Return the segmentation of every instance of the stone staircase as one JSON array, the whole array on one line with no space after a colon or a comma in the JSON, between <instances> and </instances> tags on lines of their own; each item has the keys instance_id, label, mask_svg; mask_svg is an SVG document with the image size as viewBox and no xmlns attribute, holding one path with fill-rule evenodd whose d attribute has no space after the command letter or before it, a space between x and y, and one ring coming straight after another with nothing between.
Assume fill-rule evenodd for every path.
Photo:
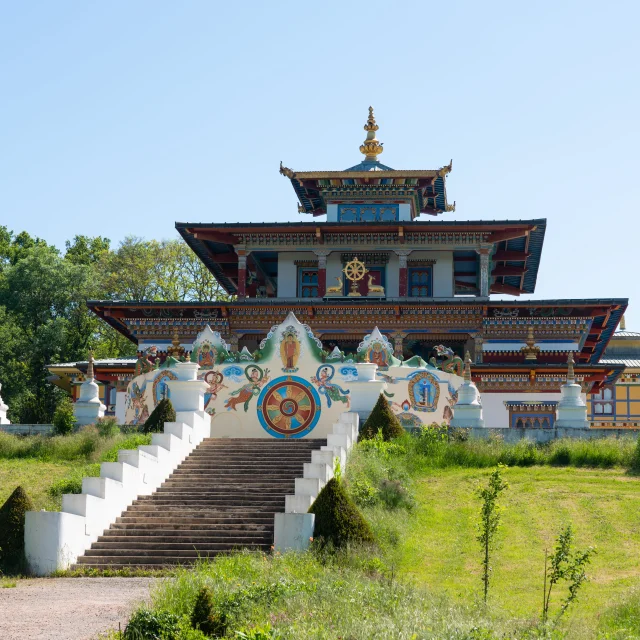
<instances>
[{"instance_id":1,"label":"stone staircase","mask_svg":"<svg viewBox=\"0 0 640 640\"><path fill-rule=\"evenodd\" d=\"M302 477L304 464L311 461L313 451L326 444L325 440L209 439L202 442L152 495L138 497L78 560L72 568L118 569L128 567L149 568L194 563L197 559L241 549L268 551L273 543L274 514L285 510L285 495L294 493L296 477Z\"/></svg>"}]
</instances>

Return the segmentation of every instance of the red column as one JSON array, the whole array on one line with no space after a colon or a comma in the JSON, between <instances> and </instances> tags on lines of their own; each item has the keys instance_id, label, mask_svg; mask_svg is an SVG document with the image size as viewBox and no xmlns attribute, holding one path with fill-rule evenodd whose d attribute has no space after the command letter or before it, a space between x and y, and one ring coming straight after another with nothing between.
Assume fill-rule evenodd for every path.
<instances>
[{"instance_id":1,"label":"red column","mask_svg":"<svg viewBox=\"0 0 640 640\"><path fill-rule=\"evenodd\" d=\"M324 297L326 290L326 271L327 259L326 255L318 255L318 297Z\"/></svg>"},{"instance_id":2,"label":"red column","mask_svg":"<svg viewBox=\"0 0 640 640\"><path fill-rule=\"evenodd\" d=\"M404 251L400 252L396 252L399 257L399 297L406 297L408 294L408 280L407 257L410 253L410 251Z\"/></svg>"},{"instance_id":3,"label":"red column","mask_svg":"<svg viewBox=\"0 0 640 640\"><path fill-rule=\"evenodd\" d=\"M238 252L238 287L237 294L240 299L246 297L246 270L247 256L242 252Z\"/></svg>"}]
</instances>

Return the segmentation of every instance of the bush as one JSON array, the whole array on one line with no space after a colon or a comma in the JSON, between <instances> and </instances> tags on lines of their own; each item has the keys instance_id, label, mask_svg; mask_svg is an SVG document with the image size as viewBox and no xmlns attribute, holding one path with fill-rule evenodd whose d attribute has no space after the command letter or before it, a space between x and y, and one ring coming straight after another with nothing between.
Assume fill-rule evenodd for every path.
<instances>
[{"instance_id":1,"label":"bush","mask_svg":"<svg viewBox=\"0 0 640 640\"><path fill-rule=\"evenodd\" d=\"M159 611L151 611L145 608L139 610L134 613L126 627L123 636L125 640L147 640L158 639L167 640L175 638L179 629L179 624L180 620L178 616L167 612Z\"/></svg>"},{"instance_id":2,"label":"bush","mask_svg":"<svg viewBox=\"0 0 640 640\"><path fill-rule=\"evenodd\" d=\"M314 536L321 539L323 544L331 543L334 547L339 548L349 543L373 543L373 534L368 524L346 492L342 485L332 478L321 491L308 511L316 515L315 521Z\"/></svg>"},{"instance_id":3,"label":"bush","mask_svg":"<svg viewBox=\"0 0 640 640\"><path fill-rule=\"evenodd\" d=\"M385 441L389 441L400 436L404 435L405 432L398 419L392 411L384 395L380 394L377 402L362 428L360 433L359 440L366 439L371 439L375 437L379 430L382 430L382 434Z\"/></svg>"},{"instance_id":4,"label":"bush","mask_svg":"<svg viewBox=\"0 0 640 640\"><path fill-rule=\"evenodd\" d=\"M632 454L630 464L630 470L637 473L640 473L640 436L637 440Z\"/></svg>"},{"instance_id":5,"label":"bush","mask_svg":"<svg viewBox=\"0 0 640 640\"><path fill-rule=\"evenodd\" d=\"M389 479L385 479L381 482L378 494L381 501L390 509L402 508L411 509L415 506L413 497L402 483L398 480Z\"/></svg>"},{"instance_id":6,"label":"bush","mask_svg":"<svg viewBox=\"0 0 640 640\"><path fill-rule=\"evenodd\" d=\"M370 507L375 505L378 496L378 492L374 486L366 479L355 478L352 482L349 483L349 491L355 503L361 507Z\"/></svg>"},{"instance_id":7,"label":"bush","mask_svg":"<svg viewBox=\"0 0 640 640\"><path fill-rule=\"evenodd\" d=\"M197 595L191 617L191 624L194 629L198 629L208 636L216 638L224 637L226 633L228 621L225 613L216 611L213 600L213 596L209 588L205 586L200 589Z\"/></svg>"},{"instance_id":8,"label":"bush","mask_svg":"<svg viewBox=\"0 0 640 640\"><path fill-rule=\"evenodd\" d=\"M153 433L162 432L164 427L165 422L176 422L176 413L169 398L165 398L160 401L144 424L143 433Z\"/></svg>"},{"instance_id":9,"label":"bush","mask_svg":"<svg viewBox=\"0 0 640 640\"><path fill-rule=\"evenodd\" d=\"M249 630L241 630L235 631L235 637L239 640L278 640L283 636L277 630L270 628L272 627L268 624L263 627L255 627Z\"/></svg>"},{"instance_id":10,"label":"bush","mask_svg":"<svg viewBox=\"0 0 640 640\"><path fill-rule=\"evenodd\" d=\"M96 426L100 436L104 438L111 438L115 437L120 434L120 429L117 422L116 418L112 416L107 416L102 418L97 421Z\"/></svg>"},{"instance_id":11,"label":"bush","mask_svg":"<svg viewBox=\"0 0 640 640\"><path fill-rule=\"evenodd\" d=\"M33 504L21 486L18 486L0 509L0 565L6 571L19 571L23 569L25 564L24 549L24 537L25 513L33 509Z\"/></svg>"},{"instance_id":12,"label":"bush","mask_svg":"<svg viewBox=\"0 0 640 640\"><path fill-rule=\"evenodd\" d=\"M54 433L57 435L67 435L72 432L77 422L73 412L73 403L69 397L64 397L57 406L54 413L53 418Z\"/></svg>"}]
</instances>

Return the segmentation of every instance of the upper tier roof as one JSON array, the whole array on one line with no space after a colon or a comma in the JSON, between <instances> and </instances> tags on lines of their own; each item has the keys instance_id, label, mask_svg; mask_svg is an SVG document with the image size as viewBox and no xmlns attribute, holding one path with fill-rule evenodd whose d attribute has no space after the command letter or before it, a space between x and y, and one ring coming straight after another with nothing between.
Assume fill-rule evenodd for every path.
<instances>
[{"instance_id":1,"label":"upper tier roof","mask_svg":"<svg viewBox=\"0 0 640 640\"><path fill-rule=\"evenodd\" d=\"M445 178L452 168L452 162L436 170L396 170L378 161L377 156L383 152L383 145L374 137L378 128L370 106L368 120L364 127L367 137L359 151L365 155L363 162L341 171L294 171L280 163L280 173L290 179L300 203L298 209L302 213L309 213L315 216L327 214L327 203L360 200L386 200L391 199L396 202L404 201L411 204L413 218L423 213L433 215L455 210L455 202L452 206L447 202Z\"/></svg>"}]
</instances>

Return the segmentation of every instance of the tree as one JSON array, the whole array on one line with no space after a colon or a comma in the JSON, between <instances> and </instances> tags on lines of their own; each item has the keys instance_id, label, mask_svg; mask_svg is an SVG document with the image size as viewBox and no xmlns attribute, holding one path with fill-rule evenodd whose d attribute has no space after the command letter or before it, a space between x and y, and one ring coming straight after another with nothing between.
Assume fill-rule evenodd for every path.
<instances>
[{"instance_id":1,"label":"tree","mask_svg":"<svg viewBox=\"0 0 640 640\"><path fill-rule=\"evenodd\" d=\"M545 558L542 619L543 624L547 624L549 608L553 589L560 581L566 581L568 585L568 595L561 603L555 622L564 614L572 602L576 600L581 587L587 579L586 572L586 565L590 563L592 555L596 552L594 548L590 547L585 550L576 550L573 545L574 537L571 524L568 524L558 536L554 553L548 556L545 549Z\"/></svg>"},{"instance_id":2,"label":"tree","mask_svg":"<svg viewBox=\"0 0 640 640\"><path fill-rule=\"evenodd\" d=\"M25 515L27 511L33 510L33 504L22 487L18 486L0 509L0 567L10 571L19 571L23 569L24 561L24 537Z\"/></svg>"},{"instance_id":3,"label":"tree","mask_svg":"<svg viewBox=\"0 0 640 640\"><path fill-rule=\"evenodd\" d=\"M478 489L477 493L482 502L477 539L481 544L483 556L482 563L482 576L484 601L486 605L487 601L491 570L490 555L495 543L496 534L500 523L500 514L501 510L496 500L504 490L508 488L508 484L502 477L502 468L500 464L490 476L487 487Z\"/></svg>"}]
</instances>

